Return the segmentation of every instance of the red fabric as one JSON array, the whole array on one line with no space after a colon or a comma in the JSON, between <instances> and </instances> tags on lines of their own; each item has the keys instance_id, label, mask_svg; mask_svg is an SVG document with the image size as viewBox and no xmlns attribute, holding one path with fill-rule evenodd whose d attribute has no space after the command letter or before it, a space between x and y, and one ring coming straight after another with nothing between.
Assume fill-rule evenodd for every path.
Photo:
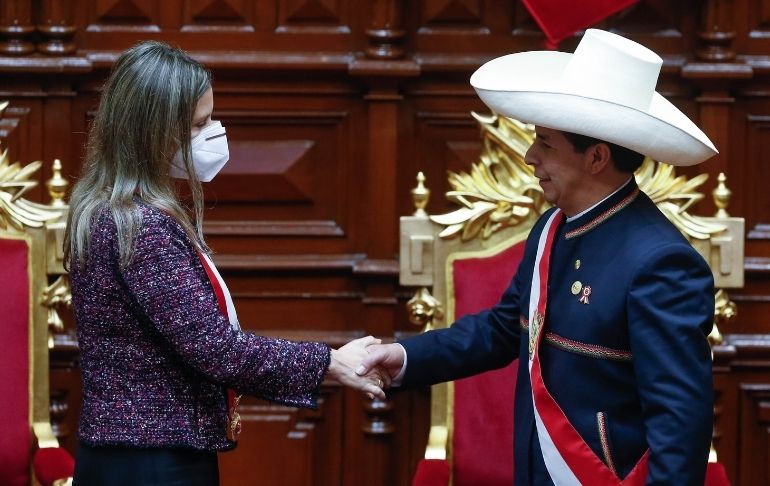
<instances>
[{"instance_id":1,"label":"red fabric","mask_svg":"<svg viewBox=\"0 0 770 486\"><path fill-rule=\"evenodd\" d=\"M719 463L709 463L707 467L706 475L705 486L732 486L727 476L726 471L723 464Z\"/></svg>"},{"instance_id":2,"label":"red fabric","mask_svg":"<svg viewBox=\"0 0 770 486\"><path fill-rule=\"evenodd\" d=\"M418 463L416 472L412 482L412 486L447 486L449 483L449 466L447 461L436 459L423 459Z\"/></svg>"},{"instance_id":3,"label":"red fabric","mask_svg":"<svg viewBox=\"0 0 770 486\"><path fill-rule=\"evenodd\" d=\"M35 453L33 463L33 467L36 478L43 486L50 486L55 480L72 477L74 472L74 460L70 454L63 448L59 447L45 448L38 449Z\"/></svg>"},{"instance_id":4,"label":"red fabric","mask_svg":"<svg viewBox=\"0 0 770 486\"><path fill-rule=\"evenodd\" d=\"M453 448L453 486L466 486L483 484L487 486L510 486L513 482L513 403L518 359L509 366L455 382ZM523 256L525 242L521 242L492 257L457 260L452 265L455 293L455 319L470 313L475 313L494 305L508 286ZM510 325L518 326L518 320Z\"/></svg>"},{"instance_id":5,"label":"red fabric","mask_svg":"<svg viewBox=\"0 0 770 486\"><path fill-rule=\"evenodd\" d=\"M31 443L31 430L29 413L29 373L29 301L30 285L28 271L28 246L24 240L0 239L0 282L2 286L2 294L0 298L0 327L2 331L3 351L0 355L0 414L3 424L0 438L0 484L10 486L30 484L29 470Z\"/></svg>"},{"instance_id":6,"label":"red fabric","mask_svg":"<svg viewBox=\"0 0 770 486\"><path fill-rule=\"evenodd\" d=\"M547 37L547 43L550 48L554 48L563 40L577 31L594 25L607 17L635 3L639 0L584 0L580 1L570 0L523 0L524 4Z\"/></svg>"}]
</instances>

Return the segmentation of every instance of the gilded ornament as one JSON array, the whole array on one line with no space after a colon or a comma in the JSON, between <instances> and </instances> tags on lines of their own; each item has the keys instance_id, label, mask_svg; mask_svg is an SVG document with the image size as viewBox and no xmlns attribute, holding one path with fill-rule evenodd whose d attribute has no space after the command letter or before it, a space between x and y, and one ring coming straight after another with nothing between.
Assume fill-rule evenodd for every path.
<instances>
[{"instance_id":1,"label":"gilded ornament","mask_svg":"<svg viewBox=\"0 0 770 486\"><path fill-rule=\"evenodd\" d=\"M505 227L518 225L529 218L539 216L547 207L541 188L532 168L524 163L524 155L534 139L534 126L496 115L484 116L473 113L474 118L478 121L482 132L482 150L479 161L473 165L470 172L449 173L449 183L452 189L447 194L447 198L459 204L460 208L448 214L431 216L431 220L445 227L439 235L442 239L459 236L464 242L479 237L486 240L494 233Z\"/></svg>"},{"instance_id":2,"label":"gilded ornament","mask_svg":"<svg viewBox=\"0 0 770 486\"><path fill-rule=\"evenodd\" d=\"M46 222L55 220L62 215L62 211L53 210L48 206L29 201L20 197L39 183L32 179L33 174L41 167L42 162L36 161L22 167L18 162L11 164L8 157L8 152L6 148L0 155L0 229L6 229L10 227L18 231L24 231L24 227L41 228Z\"/></svg>"},{"instance_id":3,"label":"gilded ornament","mask_svg":"<svg viewBox=\"0 0 770 486\"><path fill-rule=\"evenodd\" d=\"M655 162L647 157L640 168L636 171L635 176L640 189L648 195L657 206L676 227L688 238L698 240L708 240L712 236L727 229L724 225L711 222L701 217L690 215L687 210L694 204L705 196L696 190L708 179L708 174L701 174L689 180L684 176L676 176L674 167L668 164Z\"/></svg>"}]
</instances>

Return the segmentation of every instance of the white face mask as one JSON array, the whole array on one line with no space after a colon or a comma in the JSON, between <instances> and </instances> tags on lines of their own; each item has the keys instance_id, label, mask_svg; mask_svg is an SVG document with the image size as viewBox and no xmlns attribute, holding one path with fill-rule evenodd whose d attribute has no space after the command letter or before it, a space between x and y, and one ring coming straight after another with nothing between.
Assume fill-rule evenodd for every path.
<instances>
[{"instance_id":1,"label":"white face mask","mask_svg":"<svg viewBox=\"0 0 770 486\"><path fill-rule=\"evenodd\" d=\"M202 129L191 141L192 163L198 179L203 182L210 182L229 159L229 152L225 129L219 121L214 121ZM170 169L171 178L187 179L188 175L184 165L181 149L176 153Z\"/></svg>"}]
</instances>

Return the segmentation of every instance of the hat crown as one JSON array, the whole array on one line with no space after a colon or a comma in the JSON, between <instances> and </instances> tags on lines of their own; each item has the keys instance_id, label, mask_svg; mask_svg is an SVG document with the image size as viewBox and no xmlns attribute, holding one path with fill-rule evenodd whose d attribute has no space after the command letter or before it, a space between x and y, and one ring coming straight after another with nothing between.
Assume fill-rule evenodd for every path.
<instances>
[{"instance_id":1,"label":"hat crown","mask_svg":"<svg viewBox=\"0 0 770 486\"><path fill-rule=\"evenodd\" d=\"M652 101L663 60L651 50L633 41L609 32L593 29L588 29L575 51L565 69L561 84L565 90L588 98L601 99L641 110L647 110Z\"/></svg>"}]
</instances>

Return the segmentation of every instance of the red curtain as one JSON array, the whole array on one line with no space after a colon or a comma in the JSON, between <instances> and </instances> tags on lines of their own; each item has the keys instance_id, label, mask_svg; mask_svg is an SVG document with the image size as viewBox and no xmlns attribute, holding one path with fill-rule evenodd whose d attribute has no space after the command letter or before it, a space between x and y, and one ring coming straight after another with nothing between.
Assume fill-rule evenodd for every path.
<instances>
[{"instance_id":1,"label":"red curtain","mask_svg":"<svg viewBox=\"0 0 770 486\"><path fill-rule=\"evenodd\" d=\"M545 34L549 48L556 48L559 42L568 37L577 31L594 25L607 17L636 3L638 0L523 0L525 5Z\"/></svg>"}]
</instances>

